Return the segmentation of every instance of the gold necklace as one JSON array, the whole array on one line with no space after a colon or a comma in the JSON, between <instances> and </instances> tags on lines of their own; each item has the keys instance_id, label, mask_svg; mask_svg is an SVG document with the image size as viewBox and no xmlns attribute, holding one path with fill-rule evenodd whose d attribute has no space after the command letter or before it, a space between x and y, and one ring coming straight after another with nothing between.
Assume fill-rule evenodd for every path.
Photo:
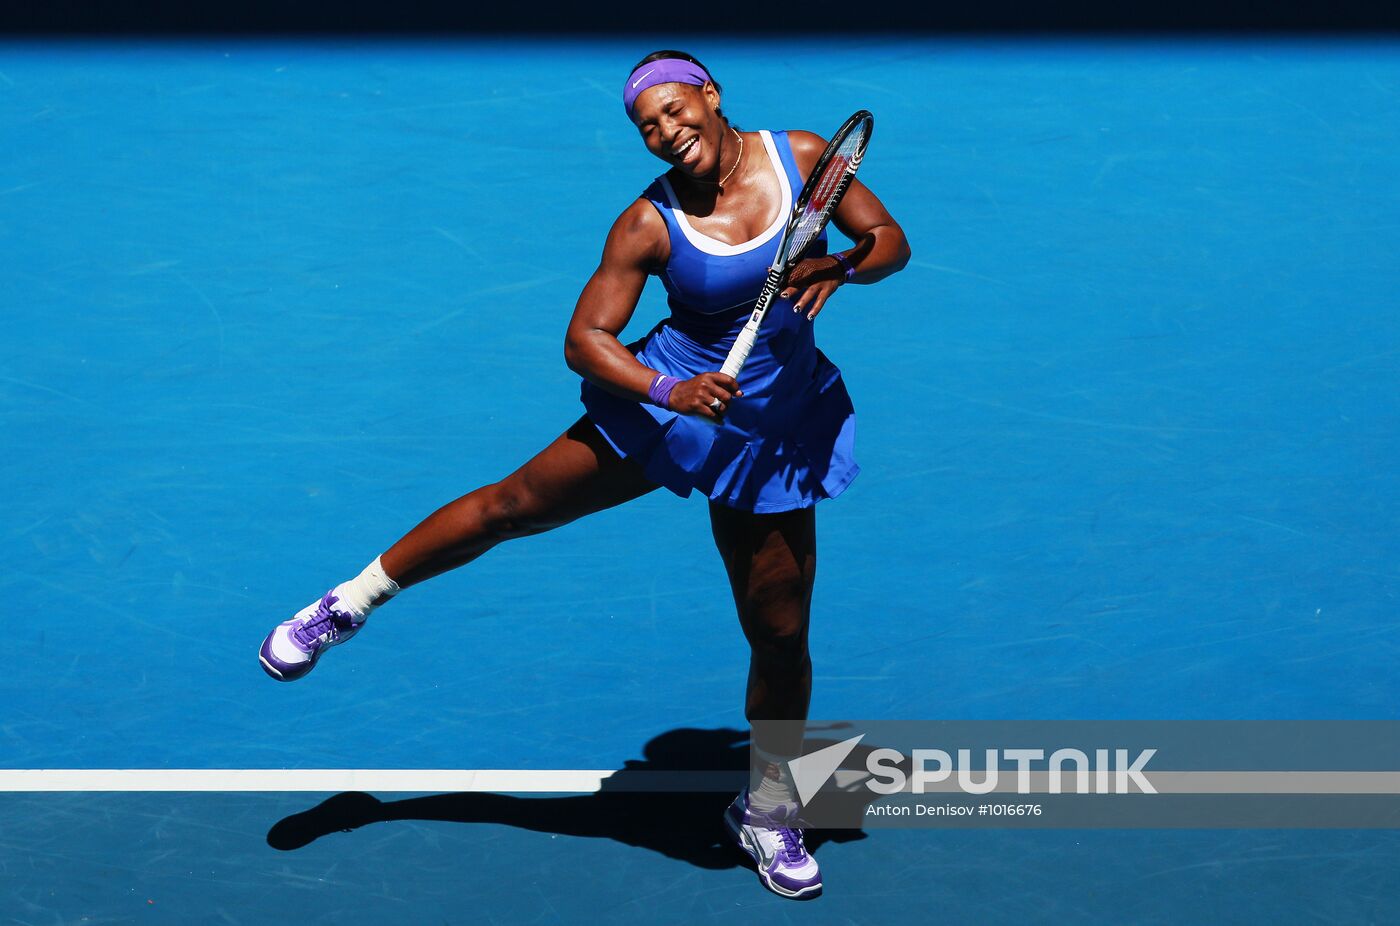
<instances>
[{"instance_id":1,"label":"gold necklace","mask_svg":"<svg viewBox=\"0 0 1400 926\"><path fill-rule=\"evenodd\" d=\"M732 130L738 140L739 148L734 164L726 174L717 184L722 193L724 185L734 173L742 159L744 141L742 135L735 129L731 126L731 132Z\"/></svg>"}]
</instances>

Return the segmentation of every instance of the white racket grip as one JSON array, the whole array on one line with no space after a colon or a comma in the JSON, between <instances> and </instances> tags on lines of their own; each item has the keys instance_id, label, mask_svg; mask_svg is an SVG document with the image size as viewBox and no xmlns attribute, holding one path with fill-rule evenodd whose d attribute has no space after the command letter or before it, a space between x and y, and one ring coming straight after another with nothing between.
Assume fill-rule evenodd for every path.
<instances>
[{"instance_id":1,"label":"white racket grip","mask_svg":"<svg viewBox=\"0 0 1400 926\"><path fill-rule=\"evenodd\" d=\"M728 376L737 378L753 347L756 342L759 326L755 320L751 319L741 331L731 349L720 371Z\"/></svg>"}]
</instances>

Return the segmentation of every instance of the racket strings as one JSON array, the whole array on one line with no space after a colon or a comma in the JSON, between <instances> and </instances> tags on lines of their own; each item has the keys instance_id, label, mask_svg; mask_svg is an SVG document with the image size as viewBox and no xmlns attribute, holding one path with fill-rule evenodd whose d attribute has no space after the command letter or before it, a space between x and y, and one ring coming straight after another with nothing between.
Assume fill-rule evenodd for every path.
<instances>
[{"instance_id":1,"label":"racket strings","mask_svg":"<svg viewBox=\"0 0 1400 926\"><path fill-rule=\"evenodd\" d=\"M868 132L858 130L852 132L844 139L828 162L811 195L788 242L786 260L791 262L804 252L825 226L832 209L839 201L859 165Z\"/></svg>"}]
</instances>

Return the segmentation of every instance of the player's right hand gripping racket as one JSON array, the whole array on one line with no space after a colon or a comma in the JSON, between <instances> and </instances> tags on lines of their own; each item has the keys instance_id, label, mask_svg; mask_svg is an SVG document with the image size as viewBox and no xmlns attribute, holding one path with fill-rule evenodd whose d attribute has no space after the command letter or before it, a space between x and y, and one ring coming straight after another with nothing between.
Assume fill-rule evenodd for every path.
<instances>
[{"instance_id":1,"label":"player's right hand gripping racket","mask_svg":"<svg viewBox=\"0 0 1400 926\"><path fill-rule=\"evenodd\" d=\"M755 343L758 332L766 313L779 292L784 288L787 275L801 259L803 253L825 227L848 188L862 160L873 129L873 115L863 109L852 115L834 135L806 181L795 203L778 250L750 318L733 345L720 372L737 378Z\"/></svg>"}]
</instances>

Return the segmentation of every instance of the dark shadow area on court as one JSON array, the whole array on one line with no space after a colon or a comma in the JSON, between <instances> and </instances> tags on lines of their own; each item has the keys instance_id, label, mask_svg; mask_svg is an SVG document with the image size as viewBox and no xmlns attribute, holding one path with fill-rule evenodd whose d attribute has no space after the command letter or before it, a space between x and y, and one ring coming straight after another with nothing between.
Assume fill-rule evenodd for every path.
<instances>
[{"instance_id":1,"label":"dark shadow area on court","mask_svg":"<svg viewBox=\"0 0 1400 926\"><path fill-rule=\"evenodd\" d=\"M644 746L642 760L630 760L595 793L562 797L523 797L490 793L451 793L384 801L363 792L342 792L307 810L282 819L269 830L266 841L273 848L285 851L297 850L326 835L391 821L427 821L500 824L531 831L579 837L610 839L711 870L734 868L748 860L732 845L720 820L733 792L639 791L645 772L734 772L736 788L744 779L748 761L748 733L733 729L677 729L658 735ZM867 837L859 828L808 831L806 843L814 853L826 842L846 843ZM856 796L850 817L857 825L866 801ZM856 750L846 764L862 763L870 747ZM805 744L808 751L830 745L833 741L812 739Z\"/></svg>"}]
</instances>

